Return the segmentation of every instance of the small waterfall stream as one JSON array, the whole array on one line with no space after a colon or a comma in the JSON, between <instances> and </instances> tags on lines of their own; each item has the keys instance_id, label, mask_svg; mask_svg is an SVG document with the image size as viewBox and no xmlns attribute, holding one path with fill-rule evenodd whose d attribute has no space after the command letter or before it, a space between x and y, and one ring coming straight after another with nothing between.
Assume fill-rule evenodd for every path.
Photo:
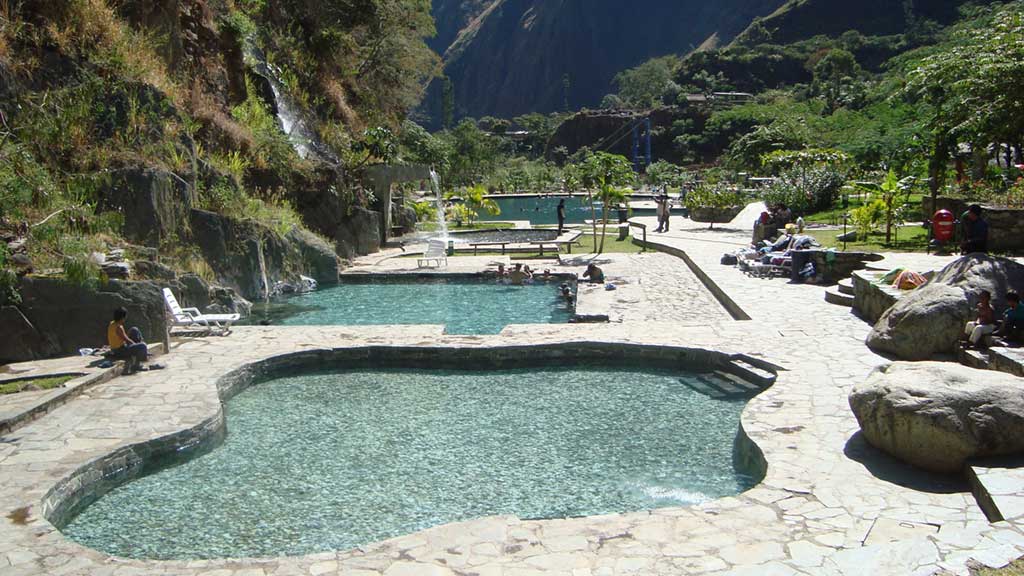
<instances>
[{"instance_id":1,"label":"small waterfall stream","mask_svg":"<svg viewBox=\"0 0 1024 576\"><path fill-rule=\"evenodd\" d=\"M442 240L447 240L449 234L447 226L444 202L441 190L439 176L435 170L431 169L430 173L432 189L436 197L437 217L440 235Z\"/></svg>"},{"instance_id":2,"label":"small waterfall stream","mask_svg":"<svg viewBox=\"0 0 1024 576\"><path fill-rule=\"evenodd\" d=\"M293 147L301 158L307 159L314 154L334 161L333 155L325 153L324 147L320 145L315 131L311 128L302 111L290 98L281 79L281 71L273 65L269 63L264 53L250 40L245 42L244 50L246 59L253 71L267 81L273 93L278 118L282 131L288 136Z\"/></svg>"}]
</instances>

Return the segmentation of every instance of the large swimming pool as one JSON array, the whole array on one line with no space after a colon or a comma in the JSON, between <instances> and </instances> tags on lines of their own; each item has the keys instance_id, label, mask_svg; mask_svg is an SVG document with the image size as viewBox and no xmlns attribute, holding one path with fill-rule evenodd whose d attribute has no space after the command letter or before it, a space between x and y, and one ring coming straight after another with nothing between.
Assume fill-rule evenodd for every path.
<instances>
[{"instance_id":1,"label":"large swimming pool","mask_svg":"<svg viewBox=\"0 0 1024 576\"><path fill-rule=\"evenodd\" d=\"M319 325L386 325L431 324L445 325L448 334L497 334L508 324L539 324L568 322L574 312L559 295L559 281L522 286L510 286L497 283L493 280L419 277L393 277L385 278L347 279L340 285L293 297L268 307L257 305L254 309L254 321L269 319L272 324L300 326Z\"/></svg>"},{"instance_id":2,"label":"large swimming pool","mask_svg":"<svg viewBox=\"0 0 1024 576\"><path fill-rule=\"evenodd\" d=\"M673 371L571 366L502 370L360 369L280 377L254 385L226 403L227 436L223 444L210 452L116 488L86 508L61 529L70 539L111 554L134 558L173 559L280 556L342 550L450 522L506 513L527 519L572 517L694 504L744 491L756 481L733 466L740 412L749 398L717 400L694 391L694 384L714 377Z\"/></svg>"}]
</instances>

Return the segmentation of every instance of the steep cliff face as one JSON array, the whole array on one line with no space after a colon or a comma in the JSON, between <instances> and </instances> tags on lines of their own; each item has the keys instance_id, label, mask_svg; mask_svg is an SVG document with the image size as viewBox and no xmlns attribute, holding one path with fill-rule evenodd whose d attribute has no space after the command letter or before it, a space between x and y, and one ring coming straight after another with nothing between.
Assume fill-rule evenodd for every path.
<instances>
[{"instance_id":1,"label":"steep cliff face","mask_svg":"<svg viewBox=\"0 0 1024 576\"><path fill-rule=\"evenodd\" d=\"M746 28L755 17L768 15L783 5L784 0L724 0L712 3L695 0L639 0L631 3L612 0L497 0L484 6L478 17L462 30L445 54L445 72L452 82L456 116L513 116L529 112L548 112L597 105L603 96L613 90L612 81L616 73L658 56L691 51L713 37L720 42L728 42ZM465 17L470 11L452 12L454 2L438 2L433 9L439 30L448 30L454 13ZM425 108L435 119L441 116L441 90L435 85Z\"/></svg>"},{"instance_id":2,"label":"steep cliff face","mask_svg":"<svg viewBox=\"0 0 1024 576\"><path fill-rule=\"evenodd\" d=\"M448 48L453 44L461 32L470 25L470 23L489 7L499 2L499 0L434 0L432 7L432 15L434 16L437 33L434 37L428 40L428 45L437 53L443 55Z\"/></svg>"}]
</instances>

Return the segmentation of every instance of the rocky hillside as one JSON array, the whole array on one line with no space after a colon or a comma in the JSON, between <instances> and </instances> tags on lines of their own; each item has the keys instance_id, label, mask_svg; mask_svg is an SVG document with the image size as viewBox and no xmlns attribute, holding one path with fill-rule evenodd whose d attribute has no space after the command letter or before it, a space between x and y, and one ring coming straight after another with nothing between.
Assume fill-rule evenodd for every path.
<instances>
[{"instance_id":1,"label":"rocky hillside","mask_svg":"<svg viewBox=\"0 0 1024 576\"><path fill-rule=\"evenodd\" d=\"M181 293L184 305L207 306L225 289L248 300L297 284L301 275L336 283L340 260L376 250L381 239L382 203L364 188L361 173L369 165L387 159L379 136L401 125L437 62L424 39L433 36L433 22L426 3L402 0L69 0L0 2L0 333L37 334L50 340L34 349L36 355L75 348L76 338L61 339L62 327L33 314L45 279L81 289L83 306L90 294L105 294L114 279L149 280L163 286L180 286L183 276L201 288ZM231 295L216 300L232 309L245 302ZM125 294L160 294L159 290L128 290ZM154 310L153 302L132 310ZM154 309L163 322L159 298Z\"/></svg>"},{"instance_id":2,"label":"rocky hillside","mask_svg":"<svg viewBox=\"0 0 1024 576\"><path fill-rule=\"evenodd\" d=\"M771 41L780 45L807 39L817 35L838 36L849 30L855 30L866 36L885 36L905 33L930 21L941 24L949 24L959 16L959 7L968 3L964 0L908 0L904 2L889 0L863 0L859 2L836 2L832 0L789 0L786 4L759 22L763 30L767 30ZM740 36L739 41L751 38L745 34ZM986 4L989 0L983 0L974 4Z\"/></svg>"},{"instance_id":3,"label":"rocky hillside","mask_svg":"<svg viewBox=\"0 0 1024 576\"><path fill-rule=\"evenodd\" d=\"M747 27L755 17L767 15L779 8L785 0L722 0L714 3L695 0L642 0L631 2L612 0L494 0L488 3L448 1L435 2L434 13L440 30L446 30L437 41L447 40L452 23L464 22L469 15L480 12L445 50L445 73L452 81L455 117L514 116L531 112L547 112L598 105L604 95L615 90L611 81L617 73L654 57L687 52L705 43L728 42ZM443 97L439 82L435 82L423 110L436 121L443 116Z\"/></svg>"}]
</instances>

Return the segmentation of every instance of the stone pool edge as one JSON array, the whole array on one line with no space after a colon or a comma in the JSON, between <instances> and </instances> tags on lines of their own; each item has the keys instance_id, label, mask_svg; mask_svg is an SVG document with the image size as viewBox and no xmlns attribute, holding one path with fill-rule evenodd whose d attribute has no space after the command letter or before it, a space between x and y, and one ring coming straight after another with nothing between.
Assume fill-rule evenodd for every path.
<instances>
[{"instance_id":1,"label":"stone pool edge","mask_svg":"<svg viewBox=\"0 0 1024 576\"><path fill-rule=\"evenodd\" d=\"M203 418L198 424L163 436L123 446L89 461L63 477L47 490L41 501L41 517L54 527L57 536L70 544L120 563L141 563L178 569L197 560L161 560L118 557L84 545L64 536L60 528L78 512L114 488L143 476L167 458L193 458L219 446L227 433L223 404L234 396L265 379L296 368L389 367L420 368L464 367L468 355L474 369L521 367L525 361L532 368L569 360L576 362L604 361L614 365L644 366L697 371L710 371L723 368L738 354L697 347L598 341L564 341L550 344L503 344L488 346L366 345L292 351L251 360L211 379L219 400L216 413ZM751 398L741 412L735 443L734 463L748 470L758 480L748 491L760 487L767 473L768 462L763 450L747 431L749 426L745 421L759 395ZM445 527L492 517L483 517L472 520L445 524L352 549L293 556L261 557L245 559L252 562L287 560L301 561L326 554L369 550L393 541ZM222 558L201 561L208 563L235 563L240 559ZM660 508L655 510L693 509L697 506ZM741 493L701 504L710 505ZM440 364L438 354L447 355ZM772 367L780 374L783 369Z\"/></svg>"}]
</instances>

